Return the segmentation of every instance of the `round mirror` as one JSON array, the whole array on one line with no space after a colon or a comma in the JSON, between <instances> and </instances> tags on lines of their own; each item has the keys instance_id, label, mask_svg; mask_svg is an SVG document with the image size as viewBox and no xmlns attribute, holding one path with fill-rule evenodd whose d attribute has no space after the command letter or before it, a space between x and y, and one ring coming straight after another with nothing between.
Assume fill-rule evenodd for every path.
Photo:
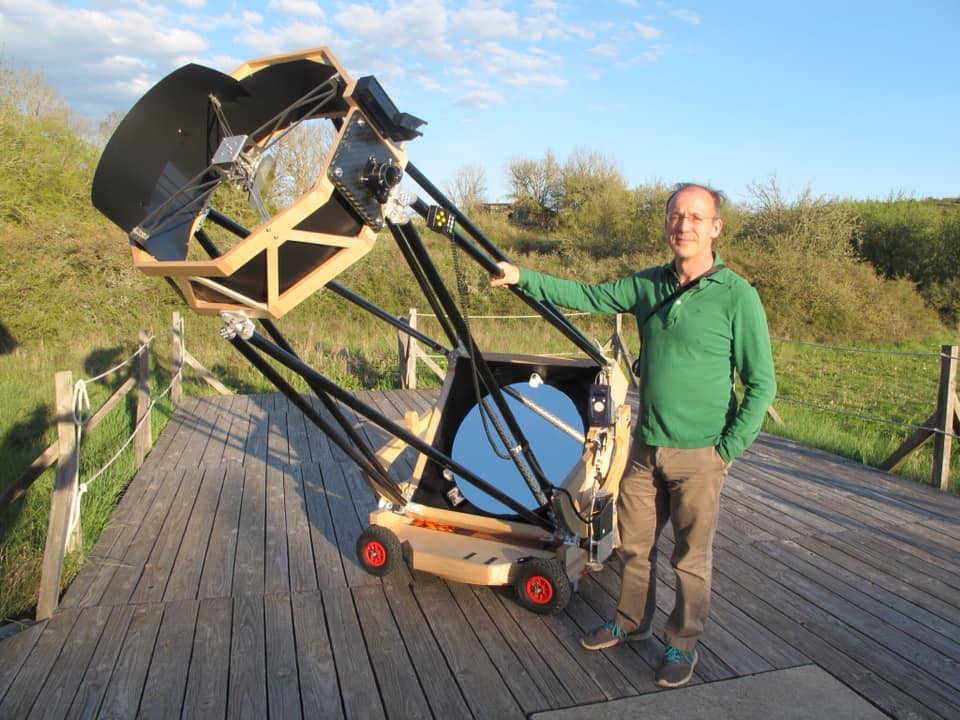
<instances>
[{"instance_id":1,"label":"round mirror","mask_svg":"<svg viewBox=\"0 0 960 720\"><path fill-rule=\"evenodd\" d=\"M572 401L561 391L550 385L532 383L516 383L508 387L528 401L523 403L504 389L504 396L549 481L559 486L582 454L583 423ZM528 509L535 509L538 504L512 459L503 459L496 454L509 455L502 443L491 420L487 417L487 427L495 443L496 453L491 446L481 420L479 406L474 406L461 423L453 443L452 457L481 478ZM499 501L457 476L457 484L466 499L479 508L488 512L500 514L515 512ZM492 399L488 398L488 404L495 409Z\"/></svg>"}]
</instances>

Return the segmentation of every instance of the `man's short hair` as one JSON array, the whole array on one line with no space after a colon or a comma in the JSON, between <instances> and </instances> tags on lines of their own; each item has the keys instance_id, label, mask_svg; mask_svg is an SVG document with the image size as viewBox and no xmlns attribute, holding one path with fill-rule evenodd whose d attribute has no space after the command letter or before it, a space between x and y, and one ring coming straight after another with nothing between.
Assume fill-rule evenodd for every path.
<instances>
[{"instance_id":1,"label":"man's short hair","mask_svg":"<svg viewBox=\"0 0 960 720\"><path fill-rule=\"evenodd\" d=\"M667 199L665 206L665 214L669 212L669 208L671 203L677 194L684 190L691 188L698 188L703 190L710 194L714 202L716 217L720 217L723 207L726 202L727 198L723 191L698 183L687 182L683 183L678 183L674 185L673 190Z\"/></svg>"}]
</instances>

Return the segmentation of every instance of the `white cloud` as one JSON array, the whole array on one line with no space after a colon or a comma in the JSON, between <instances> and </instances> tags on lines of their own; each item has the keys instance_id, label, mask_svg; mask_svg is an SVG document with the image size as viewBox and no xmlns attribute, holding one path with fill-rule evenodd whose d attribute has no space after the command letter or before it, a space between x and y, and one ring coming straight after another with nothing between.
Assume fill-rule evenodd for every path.
<instances>
[{"instance_id":1,"label":"white cloud","mask_svg":"<svg viewBox=\"0 0 960 720\"><path fill-rule=\"evenodd\" d=\"M178 3L186 7L197 9L204 7L206 3L205 0L177 0Z\"/></svg>"},{"instance_id":2,"label":"white cloud","mask_svg":"<svg viewBox=\"0 0 960 720\"><path fill-rule=\"evenodd\" d=\"M522 22L524 38L534 42L546 39L562 41L576 38L587 39L594 37L596 30L592 27L587 27L577 23L571 23L564 21L557 12L546 11L523 18Z\"/></svg>"},{"instance_id":3,"label":"white cloud","mask_svg":"<svg viewBox=\"0 0 960 720\"><path fill-rule=\"evenodd\" d=\"M455 12L451 22L452 28L457 31L478 36L489 37L513 37L519 34L517 14L498 7L474 5Z\"/></svg>"},{"instance_id":4,"label":"white cloud","mask_svg":"<svg viewBox=\"0 0 960 720\"><path fill-rule=\"evenodd\" d=\"M641 53L616 63L617 67L623 69L639 64L649 64L655 62L667 52L667 46L660 44L651 46Z\"/></svg>"},{"instance_id":5,"label":"white cloud","mask_svg":"<svg viewBox=\"0 0 960 720\"><path fill-rule=\"evenodd\" d=\"M418 82L419 85L429 92L437 92L443 90L443 86L438 82L429 76L422 74L416 75L414 79Z\"/></svg>"},{"instance_id":6,"label":"white cloud","mask_svg":"<svg viewBox=\"0 0 960 720\"><path fill-rule=\"evenodd\" d=\"M505 97L488 86L478 83L471 83L471 87L467 92L456 99L454 103L458 105L480 109L484 109L492 105L505 103Z\"/></svg>"},{"instance_id":7,"label":"white cloud","mask_svg":"<svg viewBox=\"0 0 960 720\"><path fill-rule=\"evenodd\" d=\"M536 10L556 10L558 6L556 0L533 0L531 7Z\"/></svg>"},{"instance_id":8,"label":"white cloud","mask_svg":"<svg viewBox=\"0 0 960 720\"><path fill-rule=\"evenodd\" d=\"M334 21L347 32L371 43L368 56L383 55L382 48L387 47L404 49L441 59L448 59L454 56L453 49L446 39L448 19L446 10L441 0L410 0L405 4L394 3L384 12L368 5L344 5L333 17Z\"/></svg>"},{"instance_id":9,"label":"white cloud","mask_svg":"<svg viewBox=\"0 0 960 720\"><path fill-rule=\"evenodd\" d=\"M659 30L651 26L635 22L634 21L633 25L637 32L646 40L652 40L660 37L661 33Z\"/></svg>"},{"instance_id":10,"label":"white cloud","mask_svg":"<svg viewBox=\"0 0 960 720\"><path fill-rule=\"evenodd\" d=\"M690 24L696 25L700 23L700 17L696 12L686 9L675 9L670 10L670 14L679 19Z\"/></svg>"},{"instance_id":11,"label":"white cloud","mask_svg":"<svg viewBox=\"0 0 960 720\"><path fill-rule=\"evenodd\" d=\"M590 48L587 52L592 55L599 57L610 58L617 57L620 53L620 49L618 45L611 43L602 43Z\"/></svg>"},{"instance_id":12,"label":"white cloud","mask_svg":"<svg viewBox=\"0 0 960 720\"><path fill-rule=\"evenodd\" d=\"M325 18L325 13L318 3L313 0L270 0L267 6L267 10L273 10L288 14L293 15L317 18Z\"/></svg>"},{"instance_id":13,"label":"white cloud","mask_svg":"<svg viewBox=\"0 0 960 720\"><path fill-rule=\"evenodd\" d=\"M43 70L75 110L92 118L104 117L110 111L128 108L138 95L179 64L180 58L196 56L208 50L207 42L199 33L183 28L182 23L164 6L143 3L106 10L73 8L45 0L34 0L30 3L0 0L0 45L5 53L26 66Z\"/></svg>"},{"instance_id":14,"label":"white cloud","mask_svg":"<svg viewBox=\"0 0 960 720\"><path fill-rule=\"evenodd\" d=\"M262 55L286 52L294 49L298 49L335 44L339 38L328 26L318 24L295 21L282 26L265 30L258 28L250 27L240 32L237 39L249 46L257 53Z\"/></svg>"}]
</instances>

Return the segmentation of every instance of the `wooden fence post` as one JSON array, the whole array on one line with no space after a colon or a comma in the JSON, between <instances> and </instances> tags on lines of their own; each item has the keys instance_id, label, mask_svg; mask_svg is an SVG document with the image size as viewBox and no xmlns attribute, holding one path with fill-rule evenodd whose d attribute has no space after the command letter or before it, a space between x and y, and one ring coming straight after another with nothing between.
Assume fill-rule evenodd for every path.
<instances>
[{"instance_id":1,"label":"wooden fence post","mask_svg":"<svg viewBox=\"0 0 960 720\"><path fill-rule=\"evenodd\" d=\"M76 430L73 413L74 405L72 372L64 371L55 374L55 394L59 459L51 501L36 616L38 621L51 617L59 603L60 582L64 558L71 535L73 545L79 541L79 524L71 532L70 523L75 514L79 498L78 474L79 464Z\"/></svg>"},{"instance_id":2,"label":"wooden fence post","mask_svg":"<svg viewBox=\"0 0 960 720\"><path fill-rule=\"evenodd\" d=\"M957 382L958 354L960 354L960 346L941 345L941 367L936 418L934 427L941 432L935 433L932 474L932 482L942 490L948 491L952 444L952 435L958 410L956 390Z\"/></svg>"},{"instance_id":3,"label":"wooden fence post","mask_svg":"<svg viewBox=\"0 0 960 720\"><path fill-rule=\"evenodd\" d=\"M417 370L416 366L418 349L416 338L398 329L398 338L400 365L400 380L402 389L416 389L417 383ZM407 323L412 329L417 329L417 313L415 308L410 308Z\"/></svg>"},{"instance_id":4,"label":"wooden fence post","mask_svg":"<svg viewBox=\"0 0 960 720\"><path fill-rule=\"evenodd\" d=\"M149 365L149 337L145 330L141 330L138 338L141 349L138 359L137 372L138 376L136 422L143 422L136 431L134 439L134 460L136 470L141 467L147 454L152 446L152 434L150 412Z\"/></svg>"},{"instance_id":5,"label":"wooden fence post","mask_svg":"<svg viewBox=\"0 0 960 720\"><path fill-rule=\"evenodd\" d=\"M173 374L171 389L171 400L174 406L179 405L182 401L182 378L180 374L183 366L183 360L184 356L183 351L184 347L183 340L183 321L180 312L173 312L173 322L171 370Z\"/></svg>"}]
</instances>

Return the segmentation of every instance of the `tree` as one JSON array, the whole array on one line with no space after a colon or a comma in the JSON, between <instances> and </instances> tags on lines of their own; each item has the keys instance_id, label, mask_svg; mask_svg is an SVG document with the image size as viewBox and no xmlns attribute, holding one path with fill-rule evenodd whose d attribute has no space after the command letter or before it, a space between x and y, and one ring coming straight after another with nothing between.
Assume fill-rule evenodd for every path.
<instances>
[{"instance_id":1,"label":"tree","mask_svg":"<svg viewBox=\"0 0 960 720\"><path fill-rule=\"evenodd\" d=\"M476 213L479 208L486 200L487 190L485 172L483 168L477 165L467 164L457 170L452 181L446 187L447 194L454 203L468 215Z\"/></svg>"},{"instance_id":2,"label":"tree","mask_svg":"<svg viewBox=\"0 0 960 720\"><path fill-rule=\"evenodd\" d=\"M272 198L280 207L286 207L307 192L316 182L323 168L323 164L335 138L335 134L332 124L325 120L302 122L285 135L272 149L275 165L273 172Z\"/></svg>"},{"instance_id":3,"label":"tree","mask_svg":"<svg viewBox=\"0 0 960 720\"><path fill-rule=\"evenodd\" d=\"M563 192L563 174L562 169L552 152L548 150L542 160L536 160L519 158L511 161L508 170L508 176L513 196L519 205L527 211L534 224L547 229L554 228L562 204Z\"/></svg>"},{"instance_id":4,"label":"tree","mask_svg":"<svg viewBox=\"0 0 960 720\"><path fill-rule=\"evenodd\" d=\"M9 58L0 56L0 103L23 116L36 119L54 119L69 124L71 120L71 113L65 100L49 82L43 72L31 70L17 65Z\"/></svg>"}]
</instances>

